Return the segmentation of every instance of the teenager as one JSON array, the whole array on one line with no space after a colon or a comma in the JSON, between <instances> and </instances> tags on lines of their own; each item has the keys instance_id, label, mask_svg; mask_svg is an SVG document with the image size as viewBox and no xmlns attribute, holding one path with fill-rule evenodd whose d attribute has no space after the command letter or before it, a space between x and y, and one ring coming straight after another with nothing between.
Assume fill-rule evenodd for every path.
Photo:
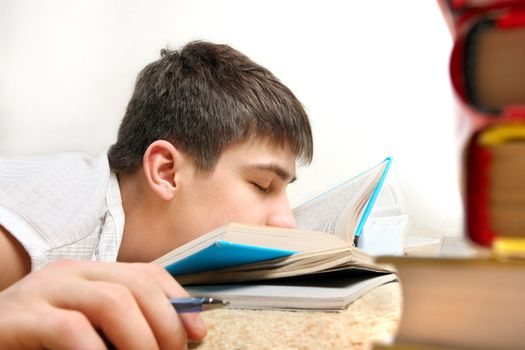
<instances>
[{"instance_id":1,"label":"teenager","mask_svg":"<svg viewBox=\"0 0 525 350\"><path fill-rule=\"evenodd\" d=\"M177 315L166 298L187 294L163 269L147 262L217 227L230 222L292 227L295 223L286 194L286 186L295 179L296 163L310 163L313 152L312 134L306 113L294 94L267 70L229 46L193 41L178 51L162 50L160 59L145 67L140 74L120 127L117 141L105 155L94 158L81 154L66 154L0 159L0 281L1 333L0 348L104 348L100 330L119 348L184 348L188 337L200 340L207 332L199 315Z\"/></svg>"}]
</instances>

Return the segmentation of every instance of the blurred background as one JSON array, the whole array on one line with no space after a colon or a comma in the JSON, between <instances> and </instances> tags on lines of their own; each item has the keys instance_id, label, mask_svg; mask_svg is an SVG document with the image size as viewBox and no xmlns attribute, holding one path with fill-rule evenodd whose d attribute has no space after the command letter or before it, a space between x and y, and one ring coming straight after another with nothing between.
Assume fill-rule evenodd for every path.
<instances>
[{"instance_id":1,"label":"blurred background","mask_svg":"<svg viewBox=\"0 0 525 350\"><path fill-rule=\"evenodd\" d=\"M30 154L63 151L82 151L95 156L103 152L115 141L117 129L131 94L136 75L146 64L157 59L161 48L179 48L188 41L198 39L229 44L269 69L289 87L303 103L311 118L315 140L315 157L311 166L298 169L299 180L288 190L294 206L322 191L377 164L387 156L394 156L392 174L400 185L411 217L411 233L426 236L459 235L462 230L462 217L458 181L458 151L455 114L448 73L448 62L452 41L437 4L433 1L410 0L402 1L343 1L213 0L89 1L1 0L0 5L0 155Z\"/></svg>"}]
</instances>

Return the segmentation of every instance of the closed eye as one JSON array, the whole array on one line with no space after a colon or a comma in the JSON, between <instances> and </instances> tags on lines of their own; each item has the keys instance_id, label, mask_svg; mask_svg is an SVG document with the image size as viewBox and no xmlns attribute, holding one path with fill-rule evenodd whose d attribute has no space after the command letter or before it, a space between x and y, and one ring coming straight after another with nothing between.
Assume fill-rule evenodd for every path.
<instances>
[{"instance_id":1,"label":"closed eye","mask_svg":"<svg viewBox=\"0 0 525 350\"><path fill-rule=\"evenodd\" d=\"M265 187L258 184L259 183L252 182L252 185L259 191L263 193L268 193L270 189L270 187Z\"/></svg>"}]
</instances>

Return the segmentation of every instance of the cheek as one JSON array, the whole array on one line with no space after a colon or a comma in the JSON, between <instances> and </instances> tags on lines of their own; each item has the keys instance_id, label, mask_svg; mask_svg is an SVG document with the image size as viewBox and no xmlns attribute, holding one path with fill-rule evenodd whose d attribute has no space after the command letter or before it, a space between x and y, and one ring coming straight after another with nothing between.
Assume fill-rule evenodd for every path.
<instances>
[{"instance_id":1,"label":"cheek","mask_svg":"<svg viewBox=\"0 0 525 350\"><path fill-rule=\"evenodd\" d=\"M200 218L201 224L205 224L208 227L215 228L224 224L232 222L236 222L250 224L264 224L265 218L264 202L263 198L246 179L234 175L228 174L228 176L217 176L201 183L193 187L193 198L188 199L195 204L194 209L194 214Z\"/></svg>"},{"instance_id":2,"label":"cheek","mask_svg":"<svg viewBox=\"0 0 525 350\"><path fill-rule=\"evenodd\" d=\"M260 224L264 223L264 210L262 210L260 202L260 196L253 189L248 186L238 186L227 191L225 191L219 196L215 196L215 201L210 203L209 209L216 222L220 222L223 224L231 222L236 222L248 224Z\"/></svg>"}]
</instances>

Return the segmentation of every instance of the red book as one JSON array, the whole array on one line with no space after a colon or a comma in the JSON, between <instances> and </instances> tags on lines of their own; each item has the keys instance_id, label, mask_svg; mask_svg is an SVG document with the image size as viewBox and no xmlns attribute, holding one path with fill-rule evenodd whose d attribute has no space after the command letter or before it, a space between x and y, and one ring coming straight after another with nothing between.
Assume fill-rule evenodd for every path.
<instances>
[{"instance_id":1,"label":"red book","mask_svg":"<svg viewBox=\"0 0 525 350\"><path fill-rule=\"evenodd\" d=\"M498 240L517 241L525 242L525 1L465 0L439 0L440 6L453 37L454 43L450 61L450 77L457 101L460 126L459 135L462 143L463 189L467 234L473 242L490 247Z\"/></svg>"}]
</instances>

